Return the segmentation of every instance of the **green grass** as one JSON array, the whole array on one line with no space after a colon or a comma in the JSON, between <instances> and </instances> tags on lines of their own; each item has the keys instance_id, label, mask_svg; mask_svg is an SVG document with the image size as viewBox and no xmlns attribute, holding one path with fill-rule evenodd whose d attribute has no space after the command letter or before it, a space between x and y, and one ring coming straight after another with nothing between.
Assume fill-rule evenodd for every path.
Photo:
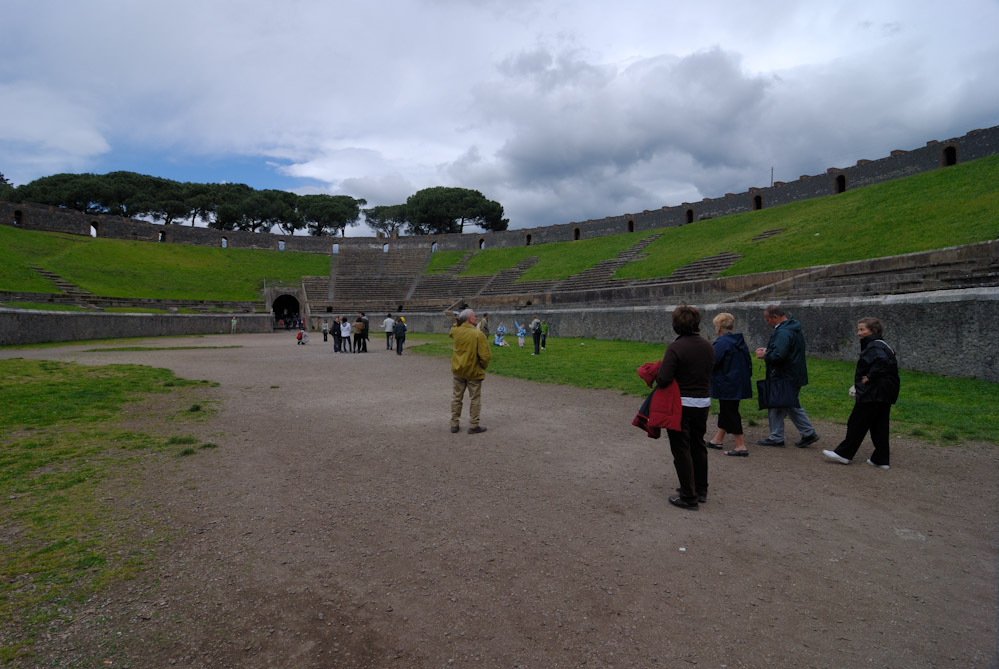
<instances>
[{"instance_id":1,"label":"green grass","mask_svg":"<svg viewBox=\"0 0 999 669\"><path fill-rule=\"evenodd\" d=\"M664 235L644 249L647 257L622 266L616 277L641 279L667 277L679 268L701 258L728 251L745 256L720 275L730 276L806 267L909 253L989 240L999 236L999 155L821 198L669 228L576 241L476 251L461 275L488 275L513 267L526 257L537 256L538 260L519 280L561 279L576 274L618 254L657 231ZM448 251L435 254L428 272L441 272L457 263L467 251ZM781 228L785 232L757 243L751 240L761 232Z\"/></svg>"},{"instance_id":2,"label":"green grass","mask_svg":"<svg viewBox=\"0 0 999 669\"><path fill-rule=\"evenodd\" d=\"M650 391L635 372L642 363L661 360L665 345L613 340L549 337L546 351L539 356L528 355L534 350L529 340L523 350L518 348L516 337L508 335L506 339L512 346L503 348L491 347L493 357L487 373L545 383L614 390L641 398ZM953 443L970 440L999 444L999 385L979 380L954 378L906 370L901 370L902 395L892 411L893 432L939 443ZM847 393L852 384L855 363L808 358L810 384L801 391L802 404L811 418L845 424L853 405ZM408 339L425 343L411 348L415 352L428 355L451 356L451 347L448 335L412 334ZM742 405L744 418L758 420L765 425L766 413L757 411L755 400L746 400ZM762 373L754 367L754 376L762 379ZM712 413L717 413L716 402Z\"/></svg>"},{"instance_id":3,"label":"green grass","mask_svg":"<svg viewBox=\"0 0 999 669\"><path fill-rule=\"evenodd\" d=\"M260 299L261 282L265 280L297 284L304 275L329 275L331 258L323 254L216 248L107 239L23 230L9 226L0 226L0 290L55 293L60 291L28 266L35 265L44 268L96 295L115 297L139 297L159 299L250 301Z\"/></svg>"},{"instance_id":4,"label":"green grass","mask_svg":"<svg viewBox=\"0 0 999 669\"><path fill-rule=\"evenodd\" d=\"M121 427L119 415L127 403L147 401L152 397L199 391L207 383L180 379L167 370L133 365L90 367L67 363L14 359L0 361L0 477L0 602L0 663L29 656L34 639L59 620L71 620L73 608L106 585L133 576L151 558L155 539L141 540L127 526L142 519L124 517L114 504L129 481L128 471L161 454L178 453L174 445L190 443L182 436L166 438ZM156 400L157 407L170 406L179 420L185 413L177 401L162 397Z\"/></svg>"},{"instance_id":5,"label":"green grass","mask_svg":"<svg viewBox=\"0 0 999 669\"><path fill-rule=\"evenodd\" d=\"M12 308L30 310L57 311L91 311L83 307L74 305L55 303L42 303L21 301L3 303L6 306Z\"/></svg>"}]
</instances>

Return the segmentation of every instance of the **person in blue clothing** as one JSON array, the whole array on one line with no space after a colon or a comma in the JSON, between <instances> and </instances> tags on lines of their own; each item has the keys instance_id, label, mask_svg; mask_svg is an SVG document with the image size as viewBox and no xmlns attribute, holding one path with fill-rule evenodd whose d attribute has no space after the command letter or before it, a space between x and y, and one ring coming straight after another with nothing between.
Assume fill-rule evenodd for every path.
<instances>
[{"instance_id":1,"label":"person in blue clothing","mask_svg":"<svg viewBox=\"0 0 999 669\"><path fill-rule=\"evenodd\" d=\"M505 337L507 330L504 324L501 321L496 330L494 341L494 345L499 347L508 346L510 345L505 342Z\"/></svg>"},{"instance_id":2,"label":"person in blue clothing","mask_svg":"<svg viewBox=\"0 0 999 669\"><path fill-rule=\"evenodd\" d=\"M516 330L519 346L522 350L524 348L526 333L527 333L526 324L522 324L518 323L515 318L514 323Z\"/></svg>"},{"instance_id":3,"label":"person in blue clothing","mask_svg":"<svg viewBox=\"0 0 999 669\"><path fill-rule=\"evenodd\" d=\"M767 438L757 441L759 445L784 447L784 418L789 418L802 437L794 445L803 448L818 441L819 437L810 422L806 413L798 401L799 390L808 383L807 365L805 357L806 344L801 325L798 321L788 318L784 310L776 305L769 305L764 311L764 319L773 331L767 346L756 349L756 358L765 360L767 379L788 379L794 387L794 406L783 408L769 408L768 415L770 433Z\"/></svg>"},{"instance_id":4,"label":"person in blue clothing","mask_svg":"<svg viewBox=\"0 0 999 669\"><path fill-rule=\"evenodd\" d=\"M752 359L747 345L741 333L733 333L735 319L731 313L719 313L712 321L718 337L714 343L715 360L710 383L711 397L719 401L718 429L713 438L705 444L710 448L721 449L726 434L732 434L735 448L724 452L729 456L749 456L746 448L739 405L741 400L752 398L751 378L752 374Z\"/></svg>"}]
</instances>

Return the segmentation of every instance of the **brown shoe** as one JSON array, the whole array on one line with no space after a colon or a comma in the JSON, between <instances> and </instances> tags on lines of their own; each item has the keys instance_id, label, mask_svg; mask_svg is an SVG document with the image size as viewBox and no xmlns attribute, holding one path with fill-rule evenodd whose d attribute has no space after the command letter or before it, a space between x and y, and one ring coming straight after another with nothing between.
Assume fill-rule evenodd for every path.
<instances>
[{"instance_id":1,"label":"brown shoe","mask_svg":"<svg viewBox=\"0 0 999 669\"><path fill-rule=\"evenodd\" d=\"M460 428L459 426L452 426L450 429L451 433L455 433L459 432Z\"/></svg>"},{"instance_id":2,"label":"brown shoe","mask_svg":"<svg viewBox=\"0 0 999 669\"><path fill-rule=\"evenodd\" d=\"M482 433L487 431L487 428L478 426L474 427L472 427L467 430L468 434L475 434Z\"/></svg>"}]
</instances>

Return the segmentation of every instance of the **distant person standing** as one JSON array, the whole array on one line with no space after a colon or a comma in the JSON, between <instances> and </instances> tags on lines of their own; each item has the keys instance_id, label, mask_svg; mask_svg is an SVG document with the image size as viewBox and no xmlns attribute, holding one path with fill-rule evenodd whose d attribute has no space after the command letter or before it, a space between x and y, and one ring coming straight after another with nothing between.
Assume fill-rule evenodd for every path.
<instances>
[{"instance_id":1,"label":"distant person standing","mask_svg":"<svg viewBox=\"0 0 999 669\"><path fill-rule=\"evenodd\" d=\"M402 355L403 347L406 337L406 333L408 329L404 317L400 316L399 319L395 320L393 324L393 333L397 350L397 355Z\"/></svg>"},{"instance_id":2,"label":"distant person standing","mask_svg":"<svg viewBox=\"0 0 999 669\"><path fill-rule=\"evenodd\" d=\"M877 318L864 318L857 324L857 335L860 340L861 354L856 366L854 384L851 393L855 398L855 404L848 420L846 436L834 451L824 450L823 454L829 459L849 465L869 431L875 450L866 463L888 470L890 457L889 440L889 423L891 407L898 399L900 384L897 360L894 351L883 339L883 326Z\"/></svg>"},{"instance_id":3,"label":"distant person standing","mask_svg":"<svg viewBox=\"0 0 999 669\"><path fill-rule=\"evenodd\" d=\"M520 324L515 318L514 323L516 331L516 335L518 340L519 348L524 349L525 340L527 329L525 324Z\"/></svg>"},{"instance_id":4,"label":"distant person standing","mask_svg":"<svg viewBox=\"0 0 999 669\"><path fill-rule=\"evenodd\" d=\"M390 312L383 321L383 330L386 336L386 344L387 350L392 350L393 346L394 328L396 322Z\"/></svg>"},{"instance_id":5,"label":"distant person standing","mask_svg":"<svg viewBox=\"0 0 999 669\"><path fill-rule=\"evenodd\" d=\"M547 339L549 332L549 325L544 318L541 322L541 350L545 350L546 346Z\"/></svg>"},{"instance_id":6,"label":"distant person standing","mask_svg":"<svg viewBox=\"0 0 999 669\"><path fill-rule=\"evenodd\" d=\"M353 339L353 352L358 353L362 352L362 345L364 341L364 324L360 316L359 316L352 325Z\"/></svg>"},{"instance_id":7,"label":"distant person standing","mask_svg":"<svg viewBox=\"0 0 999 669\"><path fill-rule=\"evenodd\" d=\"M347 316L342 316L340 319L340 326L342 342L342 352L353 352L353 348L351 343L352 331L352 326Z\"/></svg>"},{"instance_id":8,"label":"distant person standing","mask_svg":"<svg viewBox=\"0 0 999 669\"><path fill-rule=\"evenodd\" d=\"M323 336L323 341L326 342L328 341L329 328L329 324L327 319L323 319L321 327L321 331Z\"/></svg>"},{"instance_id":9,"label":"distant person standing","mask_svg":"<svg viewBox=\"0 0 999 669\"><path fill-rule=\"evenodd\" d=\"M237 324L238 322L236 317L234 316L231 320L231 334L235 334L237 329Z\"/></svg>"},{"instance_id":10,"label":"distant person standing","mask_svg":"<svg viewBox=\"0 0 999 669\"><path fill-rule=\"evenodd\" d=\"M484 313L478 321L478 328L484 335L488 341L491 335L488 321L489 315L488 313Z\"/></svg>"},{"instance_id":11,"label":"distant person standing","mask_svg":"<svg viewBox=\"0 0 999 669\"><path fill-rule=\"evenodd\" d=\"M451 364L453 379L453 390L451 408L451 433L459 432L464 395L467 389L469 397L469 435L485 432L486 428L480 426L481 388L485 375L485 371L491 359L491 352L486 339L482 332L476 329L477 318L473 310L466 308L457 315L456 320L450 331L449 336L453 341L453 352Z\"/></svg>"},{"instance_id":12,"label":"distant person standing","mask_svg":"<svg viewBox=\"0 0 999 669\"><path fill-rule=\"evenodd\" d=\"M331 328L334 340L334 353L340 352L342 343L342 336L340 326L340 319L338 315L331 324Z\"/></svg>"},{"instance_id":13,"label":"distant person standing","mask_svg":"<svg viewBox=\"0 0 999 669\"><path fill-rule=\"evenodd\" d=\"M798 400L800 389L808 383L807 366L805 356L806 344L800 323L793 319L788 319L783 309L775 305L769 305L764 312L764 319L773 330L767 347L756 348L756 358L765 360L767 379L785 379L790 380L794 389L794 406L768 409L770 435L766 438L758 441L758 445L771 446L784 446L784 419L788 416L802 437L794 444L802 449L820 439Z\"/></svg>"},{"instance_id":14,"label":"distant person standing","mask_svg":"<svg viewBox=\"0 0 999 669\"><path fill-rule=\"evenodd\" d=\"M540 355L541 339L541 322L537 315L534 315L529 327L531 332L534 346L534 352L532 355Z\"/></svg>"}]
</instances>

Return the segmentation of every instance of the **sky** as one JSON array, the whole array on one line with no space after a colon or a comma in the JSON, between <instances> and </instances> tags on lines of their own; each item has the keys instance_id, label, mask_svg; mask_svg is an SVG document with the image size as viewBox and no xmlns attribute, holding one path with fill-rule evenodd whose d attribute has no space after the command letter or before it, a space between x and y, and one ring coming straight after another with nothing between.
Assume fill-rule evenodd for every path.
<instances>
[{"instance_id":1,"label":"sky","mask_svg":"<svg viewBox=\"0 0 999 669\"><path fill-rule=\"evenodd\" d=\"M283 0L172 0L166 3L125 0L0 0L0 172L17 185L56 173L131 171L182 181L244 183L258 189L350 195L373 205L398 204L423 187L450 186L475 189L503 205L512 229L581 221L676 205L768 185L770 180L787 181L962 135L971 130L999 125L999 0L844 0L821 2L782 0L679 2L648 0L601 2L506 0ZM347 234L373 235L362 223Z\"/></svg>"}]
</instances>

